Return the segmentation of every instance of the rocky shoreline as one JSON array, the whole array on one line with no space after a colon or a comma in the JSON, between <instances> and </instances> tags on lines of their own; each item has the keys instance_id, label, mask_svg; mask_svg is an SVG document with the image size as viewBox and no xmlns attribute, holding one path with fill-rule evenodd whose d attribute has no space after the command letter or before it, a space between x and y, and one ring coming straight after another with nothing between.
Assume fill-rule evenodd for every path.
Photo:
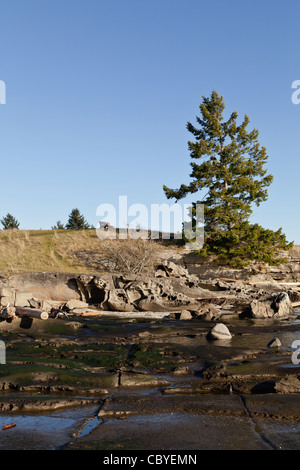
<instances>
[{"instance_id":1,"label":"rocky shoreline","mask_svg":"<svg viewBox=\"0 0 300 470\"><path fill-rule=\"evenodd\" d=\"M108 316L61 319L35 320L28 330L20 329L21 319L10 322L1 322L1 336L7 346L7 364L2 366L0 385L2 393L1 412L11 412L29 410L45 410L52 407L78 406L78 396L81 405L101 400L116 390L132 388L159 388L161 394L243 394L251 393L296 394L300 393L299 365L292 362L292 342L300 338L297 310L289 319L266 319L262 320L250 319L222 319L224 323L212 320L202 320L196 317L188 320L177 320L166 317L162 319L150 319L118 318L112 314Z\"/></svg>"},{"instance_id":2,"label":"rocky shoreline","mask_svg":"<svg viewBox=\"0 0 300 470\"><path fill-rule=\"evenodd\" d=\"M220 272L224 274L224 268L215 267L214 273L210 265L205 266L210 277L190 273L190 264L182 265L179 261L161 260L157 265L152 276L147 275L134 276L117 273L85 274L80 275L56 273L23 273L0 277L0 307L11 307L40 309L56 317L61 313L79 315L87 313L91 310L109 312L124 312L132 315L135 312L172 312L177 315L181 312L184 319L199 317L210 320L229 313L242 317L259 318L288 318L294 306L300 305L300 282L278 282L271 278L269 274L254 274L248 270L227 270L227 274L236 277L219 277ZM239 276L248 277L247 281L239 278Z\"/></svg>"},{"instance_id":3,"label":"rocky shoreline","mask_svg":"<svg viewBox=\"0 0 300 470\"><path fill-rule=\"evenodd\" d=\"M0 336L6 347L6 363L0 368L0 416L17 416L21 413L44 413L96 406L96 426L87 436L70 438L67 448L99 448L103 430L106 426L114 436L107 448L117 446L123 434L125 422L129 434L135 435L136 419L150 419L155 429L152 445L156 445L155 419L167 420L170 413L176 414L190 437L189 416L193 421L198 415L223 419L240 419L252 428L259 422L266 423L283 421L288 426L295 426L300 420L297 404L300 392L299 364L292 359L296 352L292 344L300 339L299 316L300 283L280 282L264 278L240 279L229 277L206 278L189 272L187 267L169 260L164 260L157 267L154 276L129 277L115 273L80 275L49 273L33 273L2 276L0 291L2 312L7 308L8 297L13 308L40 309L48 313L47 320L16 315L12 318L1 317ZM128 439L123 448L140 448L140 443ZM284 444L289 448L294 446L293 432L290 443ZM255 432L253 445L260 449Z\"/></svg>"}]
</instances>

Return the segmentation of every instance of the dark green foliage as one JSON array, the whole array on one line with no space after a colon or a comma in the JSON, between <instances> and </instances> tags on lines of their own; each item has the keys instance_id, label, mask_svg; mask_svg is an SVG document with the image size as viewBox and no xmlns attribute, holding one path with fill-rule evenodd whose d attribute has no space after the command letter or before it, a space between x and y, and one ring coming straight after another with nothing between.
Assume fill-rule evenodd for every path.
<instances>
[{"instance_id":1,"label":"dark green foliage","mask_svg":"<svg viewBox=\"0 0 300 470\"><path fill-rule=\"evenodd\" d=\"M52 230L61 230L65 229L65 228L64 224L59 221L58 220L55 226L52 226Z\"/></svg>"},{"instance_id":2,"label":"dark green foliage","mask_svg":"<svg viewBox=\"0 0 300 470\"><path fill-rule=\"evenodd\" d=\"M19 227L19 223L9 212L1 221L4 230L9 229L18 229Z\"/></svg>"},{"instance_id":3,"label":"dark green foliage","mask_svg":"<svg viewBox=\"0 0 300 470\"><path fill-rule=\"evenodd\" d=\"M78 230L85 229L89 229L90 227L89 225L82 214L80 213L79 209L75 208L76 209L73 209L69 216L69 219L67 224L66 225L66 229L71 229Z\"/></svg>"},{"instance_id":4,"label":"dark green foliage","mask_svg":"<svg viewBox=\"0 0 300 470\"><path fill-rule=\"evenodd\" d=\"M237 124L238 113L234 111L226 122L223 117L225 106L223 98L214 90L209 98L203 97L203 101L200 106L201 116L196 118L199 129L188 123L186 128L195 138L194 142L189 141L188 146L190 151L192 171L190 175L192 179L189 185L182 184L179 189L171 189L165 186L163 188L167 197L178 200L190 193L204 192L202 199L193 203L192 216L195 216L195 210L196 204L205 204L205 242L200 254L206 256L215 255L216 259L234 266L247 264L252 260L266 261L270 264L278 263L277 250L288 250L293 245L286 241L285 236L280 229L275 232L264 229L256 224L252 225L247 221L252 213L253 204L259 206L262 202L267 200L267 189L274 177L268 173L264 166L268 158L265 147L261 147L258 141L258 129L248 130L249 118L245 115L241 125Z\"/></svg>"},{"instance_id":5,"label":"dark green foliage","mask_svg":"<svg viewBox=\"0 0 300 470\"><path fill-rule=\"evenodd\" d=\"M257 224L251 224L246 222L235 226L230 231L226 230L216 232L212 235L207 235L201 254L203 257L212 255L216 256L217 260L236 268L240 268L249 264L253 261L265 262L271 265L277 265L284 261L284 257L279 254L281 250L285 250L292 247L292 244L288 244L281 228L276 231L265 229Z\"/></svg>"}]
</instances>

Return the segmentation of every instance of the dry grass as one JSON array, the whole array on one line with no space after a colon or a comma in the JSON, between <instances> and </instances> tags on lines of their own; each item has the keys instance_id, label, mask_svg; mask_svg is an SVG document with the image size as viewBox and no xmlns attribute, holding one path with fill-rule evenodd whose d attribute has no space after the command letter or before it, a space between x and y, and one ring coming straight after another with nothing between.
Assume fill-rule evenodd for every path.
<instances>
[{"instance_id":1,"label":"dry grass","mask_svg":"<svg viewBox=\"0 0 300 470\"><path fill-rule=\"evenodd\" d=\"M84 252L98 255L110 260L119 268L128 273L131 268L137 273L149 268L155 257L155 251L166 250L166 246L161 248L159 243L130 240L101 240L97 237L95 229L78 231L66 230L39 230L35 231L7 230L0 231L0 272L22 272L37 271L82 273L92 271L75 253Z\"/></svg>"},{"instance_id":2,"label":"dry grass","mask_svg":"<svg viewBox=\"0 0 300 470\"><path fill-rule=\"evenodd\" d=\"M181 252L180 248L175 245L169 244L169 246L159 242L127 239L121 240L99 239L95 229L78 231L66 230L47 230L43 231L0 230L0 271L9 273L37 271L44 272L57 272L76 273L103 272L109 269L129 274L150 273L153 266L162 251L166 252L168 250ZM295 245L291 251L294 257L300 257L300 246ZM104 263L88 263L87 258L104 260ZM79 253L83 253L87 256L79 257Z\"/></svg>"},{"instance_id":3,"label":"dry grass","mask_svg":"<svg viewBox=\"0 0 300 470\"><path fill-rule=\"evenodd\" d=\"M84 270L75 254L78 250L82 249L95 250L99 249L99 241L95 234L89 233L88 235L81 232L69 231L34 231L4 230L0 232L0 270L5 271L46 271L75 272Z\"/></svg>"}]
</instances>

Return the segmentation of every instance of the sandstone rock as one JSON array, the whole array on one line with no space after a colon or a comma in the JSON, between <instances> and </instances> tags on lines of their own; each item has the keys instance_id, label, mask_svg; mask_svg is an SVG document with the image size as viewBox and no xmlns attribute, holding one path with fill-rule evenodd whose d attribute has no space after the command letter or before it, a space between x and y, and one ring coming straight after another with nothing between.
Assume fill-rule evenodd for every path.
<instances>
[{"instance_id":1,"label":"sandstone rock","mask_svg":"<svg viewBox=\"0 0 300 470\"><path fill-rule=\"evenodd\" d=\"M78 300L74 299L70 299L65 305L67 309L71 310L79 308L86 308L88 307L88 303Z\"/></svg>"},{"instance_id":2,"label":"sandstone rock","mask_svg":"<svg viewBox=\"0 0 300 470\"><path fill-rule=\"evenodd\" d=\"M15 298L15 306L20 307L30 307L30 300L33 296L32 293L28 292L17 292Z\"/></svg>"},{"instance_id":3,"label":"sandstone rock","mask_svg":"<svg viewBox=\"0 0 300 470\"><path fill-rule=\"evenodd\" d=\"M78 315L82 315L82 314L87 312L88 311L87 308L76 308L72 310L72 313Z\"/></svg>"},{"instance_id":4,"label":"sandstone rock","mask_svg":"<svg viewBox=\"0 0 300 470\"><path fill-rule=\"evenodd\" d=\"M31 272L29 273L22 273L9 276L6 280L6 286L0 286L3 287L11 288L21 293L27 292L29 300L31 298L61 300L67 301L71 299L81 299L80 294L78 291L74 275L65 273L49 272Z\"/></svg>"},{"instance_id":5,"label":"sandstone rock","mask_svg":"<svg viewBox=\"0 0 300 470\"><path fill-rule=\"evenodd\" d=\"M175 277L179 278L181 277L188 276L189 275L187 270L183 267L171 261L164 261L156 267L156 274L155 272L156 277Z\"/></svg>"},{"instance_id":6,"label":"sandstone rock","mask_svg":"<svg viewBox=\"0 0 300 470\"><path fill-rule=\"evenodd\" d=\"M284 377L282 378L275 383L275 391L278 393L288 394L291 393L300 393L300 376L292 375L288 375L290 376Z\"/></svg>"},{"instance_id":7,"label":"sandstone rock","mask_svg":"<svg viewBox=\"0 0 300 470\"><path fill-rule=\"evenodd\" d=\"M198 301L182 292L179 288L175 289L171 284L153 282L149 282L144 287L140 287L143 295L141 299L133 302L133 304L139 311L167 311L171 312L185 310L194 310L198 308Z\"/></svg>"},{"instance_id":8,"label":"sandstone rock","mask_svg":"<svg viewBox=\"0 0 300 470\"><path fill-rule=\"evenodd\" d=\"M143 295L139 288L137 289L133 287L134 288L128 288L126 291L127 298L129 303L133 305L135 304L133 303L141 299Z\"/></svg>"},{"instance_id":9,"label":"sandstone rock","mask_svg":"<svg viewBox=\"0 0 300 470\"><path fill-rule=\"evenodd\" d=\"M41 307L41 302L40 300L36 298L31 298L33 299L29 299L30 308L31 307L36 309L40 309Z\"/></svg>"},{"instance_id":10,"label":"sandstone rock","mask_svg":"<svg viewBox=\"0 0 300 470\"><path fill-rule=\"evenodd\" d=\"M187 310L182 310L180 313L180 317L179 315L180 320L189 320L193 318L191 312Z\"/></svg>"},{"instance_id":11,"label":"sandstone rock","mask_svg":"<svg viewBox=\"0 0 300 470\"><path fill-rule=\"evenodd\" d=\"M272 339L268 344L267 347L272 348L280 347L281 345L281 341L277 338Z\"/></svg>"},{"instance_id":12,"label":"sandstone rock","mask_svg":"<svg viewBox=\"0 0 300 470\"><path fill-rule=\"evenodd\" d=\"M3 297L10 297L10 296L14 297L15 295L15 290L11 288L3 287L0 290L0 296Z\"/></svg>"},{"instance_id":13,"label":"sandstone rock","mask_svg":"<svg viewBox=\"0 0 300 470\"><path fill-rule=\"evenodd\" d=\"M221 313L221 311L219 307L211 303L205 304L202 308L197 311L196 310L196 315L203 320L207 320L209 321L215 319L219 317Z\"/></svg>"},{"instance_id":14,"label":"sandstone rock","mask_svg":"<svg viewBox=\"0 0 300 470\"><path fill-rule=\"evenodd\" d=\"M273 297L273 300L272 307L275 313L274 316L282 318L283 317L288 317L291 312L292 314L293 310L293 309L291 301L287 293L286 292L282 292L277 295L278 294L273 294L272 299Z\"/></svg>"},{"instance_id":15,"label":"sandstone rock","mask_svg":"<svg viewBox=\"0 0 300 470\"><path fill-rule=\"evenodd\" d=\"M292 304L288 295L286 292L281 292L272 294L269 298L263 301L253 300L250 305L250 316L253 318L288 318L290 314L293 310Z\"/></svg>"},{"instance_id":16,"label":"sandstone rock","mask_svg":"<svg viewBox=\"0 0 300 470\"><path fill-rule=\"evenodd\" d=\"M63 301L46 300L42 300L35 298L31 298L33 299L29 299L29 303L32 308L40 309L49 313L54 309L59 309L66 303Z\"/></svg>"},{"instance_id":17,"label":"sandstone rock","mask_svg":"<svg viewBox=\"0 0 300 470\"><path fill-rule=\"evenodd\" d=\"M225 325L221 323L217 323L209 332L207 336L207 339L214 340L229 340L233 337L232 336L226 325Z\"/></svg>"},{"instance_id":18,"label":"sandstone rock","mask_svg":"<svg viewBox=\"0 0 300 470\"><path fill-rule=\"evenodd\" d=\"M199 315L199 317L201 320L210 321L217 319L220 316L218 315L214 315L214 313L207 311L209 312L202 313L204 314Z\"/></svg>"},{"instance_id":19,"label":"sandstone rock","mask_svg":"<svg viewBox=\"0 0 300 470\"><path fill-rule=\"evenodd\" d=\"M106 292L114 288L113 275L104 275L100 277L92 275L85 274L81 274L75 278L76 284L79 291L81 295L81 299L89 303L99 303L103 302Z\"/></svg>"},{"instance_id":20,"label":"sandstone rock","mask_svg":"<svg viewBox=\"0 0 300 470\"><path fill-rule=\"evenodd\" d=\"M165 270L161 268L157 268L155 272L155 277L159 278L162 277L167 277L167 274Z\"/></svg>"},{"instance_id":21,"label":"sandstone rock","mask_svg":"<svg viewBox=\"0 0 300 470\"><path fill-rule=\"evenodd\" d=\"M129 311L127 312L134 310L133 306L128 302L128 299L126 293L124 289L114 289L110 291L109 290L109 295L107 301L107 303L109 307L112 311L119 311L124 312Z\"/></svg>"},{"instance_id":22,"label":"sandstone rock","mask_svg":"<svg viewBox=\"0 0 300 470\"><path fill-rule=\"evenodd\" d=\"M40 307L41 309L49 312L53 309L60 309L65 303L64 301L48 300L41 300L41 304Z\"/></svg>"},{"instance_id":23,"label":"sandstone rock","mask_svg":"<svg viewBox=\"0 0 300 470\"><path fill-rule=\"evenodd\" d=\"M274 313L273 309L272 309L269 301L263 301L253 300L250 305L250 316L254 318L267 318L271 317L275 314Z\"/></svg>"},{"instance_id":24,"label":"sandstone rock","mask_svg":"<svg viewBox=\"0 0 300 470\"><path fill-rule=\"evenodd\" d=\"M169 382L163 379L150 375L143 374L139 373L122 373L121 376L120 381L122 386L125 387L132 387L132 386L136 387L141 386L141 387L146 386L158 386L167 385L170 383Z\"/></svg>"},{"instance_id":25,"label":"sandstone rock","mask_svg":"<svg viewBox=\"0 0 300 470\"><path fill-rule=\"evenodd\" d=\"M173 372L174 375L185 375L189 373L189 367L187 366L181 365L177 367L176 367Z\"/></svg>"}]
</instances>

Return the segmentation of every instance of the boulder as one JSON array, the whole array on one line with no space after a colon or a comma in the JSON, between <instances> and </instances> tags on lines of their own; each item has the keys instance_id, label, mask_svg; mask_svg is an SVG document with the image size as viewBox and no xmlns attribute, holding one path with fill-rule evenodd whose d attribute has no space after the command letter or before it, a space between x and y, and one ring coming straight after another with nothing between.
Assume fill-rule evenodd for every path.
<instances>
[{"instance_id":1,"label":"boulder","mask_svg":"<svg viewBox=\"0 0 300 470\"><path fill-rule=\"evenodd\" d=\"M263 301L253 300L250 305L250 317L255 318L267 318L272 317L274 313L273 309L272 309L269 301Z\"/></svg>"},{"instance_id":2,"label":"boulder","mask_svg":"<svg viewBox=\"0 0 300 470\"><path fill-rule=\"evenodd\" d=\"M125 312L128 311L128 312L134 310L133 306L129 303L128 304L128 300L125 289L114 289L110 291L109 290L109 295L107 300L107 304L108 304L110 310L115 311Z\"/></svg>"},{"instance_id":3,"label":"boulder","mask_svg":"<svg viewBox=\"0 0 300 470\"><path fill-rule=\"evenodd\" d=\"M59 309L65 305L65 302L63 301L43 300L41 300L34 298L33 298L29 300L30 307L37 309L40 309L49 313L54 309L58 310Z\"/></svg>"},{"instance_id":4,"label":"boulder","mask_svg":"<svg viewBox=\"0 0 300 470\"><path fill-rule=\"evenodd\" d=\"M216 319L220 316L221 312L220 308L216 305L211 303L208 303L201 308L197 311L195 312L196 316L200 318L202 320L206 320L210 321L214 319Z\"/></svg>"},{"instance_id":5,"label":"boulder","mask_svg":"<svg viewBox=\"0 0 300 470\"><path fill-rule=\"evenodd\" d=\"M187 310L182 310L180 313L179 319L182 320L189 320L193 318L191 312Z\"/></svg>"},{"instance_id":6,"label":"boulder","mask_svg":"<svg viewBox=\"0 0 300 470\"><path fill-rule=\"evenodd\" d=\"M299 394L300 392L300 376L294 375L289 375L278 380L275 384L275 390L277 393L290 394L295 394L293 393Z\"/></svg>"},{"instance_id":7,"label":"boulder","mask_svg":"<svg viewBox=\"0 0 300 470\"><path fill-rule=\"evenodd\" d=\"M253 300L250 305L250 317L259 319L268 318L288 318L291 313L292 313L293 309L291 301L287 293L285 292L281 292L272 294L268 299L261 301Z\"/></svg>"},{"instance_id":8,"label":"boulder","mask_svg":"<svg viewBox=\"0 0 300 470\"><path fill-rule=\"evenodd\" d=\"M278 294L273 294L272 297L273 298L272 307L275 313L274 316L277 317L281 317L279 318L285 317L285 318L289 316L289 314L293 312L293 307L290 299L288 294L286 292L282 292Z\"/></svg>"},{"instance_id":9,"label":"boulder","mask_svg":"<svg viewBox=\"0 0 300 470\"><path fill-rule=\"evenodd\" d=\"M229 340L233 337L232 336L230 332L226 326L222 323L217 323L209 332L207 336L207 339L212 340Z\"/></svg>"},{"instance_id":10,"label":"boulder","mask_svg":"<svg viewBox=\"0 0 300 470\"><path fill-rule=\"evenodd\" d=\"M268 344L267 347L270 348L274 348L282 346L281 345L281 341L277 338L272 339Z\"/></svg>"},{"instance_id":11,"label":"boulder","mask_svg":"<svg viewBox=\"0 0 300 470\"><path fill-rule=\"evenodd\" d=\"M173 374L176 375L185 375L189 373L190 371L188 366L180 365L181 366L177 366L173 371Z\"/></svg>"}]
</instances>

